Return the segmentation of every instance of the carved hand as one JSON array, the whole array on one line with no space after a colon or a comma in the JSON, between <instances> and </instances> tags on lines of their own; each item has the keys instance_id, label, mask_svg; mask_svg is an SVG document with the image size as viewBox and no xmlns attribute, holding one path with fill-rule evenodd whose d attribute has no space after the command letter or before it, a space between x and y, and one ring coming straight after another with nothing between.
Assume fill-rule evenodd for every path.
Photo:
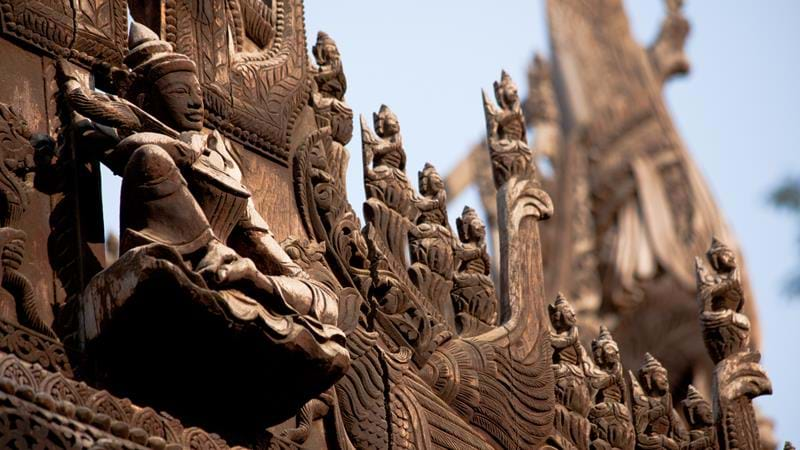
<instances>
[{"instance_id":1,"label":"carved hand","mask_svg":"<svg viewBox=\"0 0 800 450\"><path fill-rule=\"evenodd\" d=\"M67 92L74 89L80 89L81 87L75 66L65 59L61 58L56 62L57 76L58 82L65 88Z\"/></svg>"},{"instance_id":2,"label":"carved hand","mask_svg":"<svg viewBox=\"0 0 800 450\"><path fill-rule=\"evenodd\" d=\"M663 416L666 414L666 410L664 406L664 405L659 404L648 411L648 419L651 420L651 421Z\"/></svg>"},{"instance_id":3,"label":"carved hand","mask_svg":"<svg viewBox=\"0 0 800 450\"><path fill-rule=\"evenodd\" d=\"M4 268L9 268L16 271L20 266L23 260L26 236L25 232L21 230L9 227L4 227L0 229L0 248L2 248L2 254L0 259Z\"/></svg>"},{"instance_id":4,"label":"carved hand","mask_svg":"<svg viewBox=\"0 0 800 450\"><path fill-rule=\"evenodd\" d=\"M680 446L676 443L676 441L668 437L664 436L663 438L662 436L661 448L671 450L680 450Z\"/></svg>"},{"instance_id":5,"label":"carved hand","mask_svg":"<svg viewBox=\"0 0 800 450\"><path fill-rule=\"evenodd\" d=\"M267 277L260 273L251 259L242 257L229 247L214 239L209 245L207 253L197 266L196 270L211 284L215 286L221 286L241 282L250 282L258 290L273 293L272 284Z\"/></svg>"}]
</instances>

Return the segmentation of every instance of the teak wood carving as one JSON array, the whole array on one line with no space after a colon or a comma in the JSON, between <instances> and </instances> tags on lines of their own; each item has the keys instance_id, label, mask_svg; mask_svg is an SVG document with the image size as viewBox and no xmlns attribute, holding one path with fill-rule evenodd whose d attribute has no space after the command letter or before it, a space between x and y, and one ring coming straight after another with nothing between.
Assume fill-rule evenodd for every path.
<instances>
[{"instance_id":1,"label":"teak wood carving","mask_svg":"<svg viewBox=\"0 0 800 450\"><path fill-rule=\"evenodd\" d=\"M692 386L683 402L683 418L674 408L667 370L649 353L637 372L625 371L619 345L604 326L587 352L569 296L547 297L540 226L557 209L539 178L534 153L527 142L524 109L543 121L557 119L552 90L542 89L535 104L523 104L513 81L504 71L494 86L494 99L482 94L487 128L487 168L493 173L499 258L492 262L487 249L487 230L475 210L466 206L451 228L443 179L430 162L419 172L417 189L408 178L399 118L384 104L371 118L360 117L364 183L363 223L347 199L345 179L354 115L345 100L347 83L336 41L319 31L308 61L301 0L93 1L76 2L2 1L4 37L0 49L21 62L0 65L25 83L26 103L0 83L0 444L9 448L270 448L334 448L755 449L760 440L751 399L772 389L749 344L750 324L742 309L747 294L741 283L734 252L715 239L707 256L711 268L697 262L699 325L715 368L710 403ZM98 164L122 177L120 257L107 263L99 250ZM685 38L685 23L673 16L648 55L665 75L683 70L682 59L668 51ZM538 60L539 79L548 81L546 62ZM264 208L264 204L282 204L281 212ZM126 6L134 19L125 27Z\"/></svg>"},{"instance_id":2,"label":"teak wood carving","mask_svg":"<svg viewBox=\"0 0 800 450\"><path fill-rule=\"evenodd\" d=\"M707 185L677 131L664 100L663 87L670 78L689 72L690 64L684 48L690 29L682 0L664 0L665 13L653 42L643 46L633 38L623 0L555 0L546 2L551 57L535 54L528 73L528 96L522 104L527 124L533 128L534 161L544 169L540 180L557 205L558 214L542 226L546 292L551 298L561 291L569 297L578 315L583 344L587 346L602 324L608 326L620 344L622 361L629 366L637 365L642 353L651 351L680 383L673 383L673 401L686 397L689 382L705 395L710 396L709 378L712 370L695 323L695 285L691 268L693 256L703 252L713 236L721 237L732 246L740 262L743 290L750 292L743 258ZM447 192L453 198L471 183L477 184L488 220L490 241L498 248L497 215L489 157L480 143L446 178ZM755 300L744 306L753 324L753 345L758 348L759 336Z\"/></svg>"}]
</instances>

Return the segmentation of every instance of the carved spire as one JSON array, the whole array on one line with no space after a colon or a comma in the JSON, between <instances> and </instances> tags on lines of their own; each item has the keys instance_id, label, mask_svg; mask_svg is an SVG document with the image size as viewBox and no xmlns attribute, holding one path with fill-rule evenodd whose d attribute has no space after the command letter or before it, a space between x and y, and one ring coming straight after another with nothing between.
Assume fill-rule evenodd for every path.
<instances>
[{"instance_id":1,"label":"carved spire","mask_svg":"<svg viewBox=\"0 0 800 450\"><path fill-rule=\"evenodd\" d=\"M684 0L666 0L667 16L662 22L660 31L656 40L650 47L648 51L652 67L659 81L663 82L675 75L689 73L689 62L685 52L685 45L690 29L689 23L683 14Z\"/></svg>"},{"instance_id":2,"label":"carved spire","mask_svg":"<svg viewBox=\"0 0 800 450\"><path fill-rule=\"evenodd\" d=\"M557 123L560 118L560 114L556 100L556 96L551 77L551 70L550 65L542 55L538 52L534 55L534 59L528 70L529 93L525 103L525 116L528 122L535 126L539 123Z\"/></svg>"}]
</instances>

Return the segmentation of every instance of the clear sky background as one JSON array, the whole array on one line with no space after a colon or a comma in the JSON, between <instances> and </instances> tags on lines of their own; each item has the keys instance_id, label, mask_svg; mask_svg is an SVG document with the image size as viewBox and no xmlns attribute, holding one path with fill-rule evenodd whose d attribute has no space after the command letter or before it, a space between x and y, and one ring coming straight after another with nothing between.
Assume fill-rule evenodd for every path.
<instances>
[{"instance_id":1,"label":"clear sky background","mask_svg":"<svg viewBox=\"0 0 800 450\"><path fill-rule=\"evenodd\" d=\"M666 88L667 101L678 128L743 246L759 307L764 346L764 361L773 382L775 396L757 400L765 412L776 420L778 438L800 440L798 361L800 354L800 301L790 301L781 288L790 271L800 267L800 225L791 216L776 211L767 204L768 192L786 176L800 172L800 86L800 0L687 0L686 14L693 25L687 48L693 69L688 77L671 81ZM306 0L306 23L310 48L319 29L328 32L338 43L348 80L347 101L356 113L370 115L384 102L399 116L411 180L428 160L445 175L485 133L480 88L488 89L504 67L526 92L525 72L534 50L548 53L544 1L540 0L335 1ZM665 11L661 0L625 0L635 35L644 45L652 41ZM351 161L348 176L351 202L359 212L363 198L360 140L357 127L350 145ZM106 222L110 230L118 229L118 180L106 176ZM455 199L458 212L463 204L480 205L474 190Z\"/></svg>"}]
</instances>

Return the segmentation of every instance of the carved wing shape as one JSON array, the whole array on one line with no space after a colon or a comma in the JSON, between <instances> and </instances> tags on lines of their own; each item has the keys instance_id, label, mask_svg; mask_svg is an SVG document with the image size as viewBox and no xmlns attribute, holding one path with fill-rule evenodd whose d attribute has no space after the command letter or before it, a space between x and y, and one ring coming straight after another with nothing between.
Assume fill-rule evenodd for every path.
<instances>
[{"instance_id":1,"label":"carved wing shape","mask_svg":"<svg viewBox=\"0 0 800 450\"><path fill-rule=\"evenodd\" d=\"M644 431L647 425L646 418L646 414L649 404L646 398L645 393L633 371L628 371L630 391L631 411L634 419L636 432L640 433Z\"/></svg>"},{"instance_id":2,"label":"carved wing shape","mask_svg":"<svg viewBox=\"0 0 800 450\"><path fill-rule=\"evenodd\" d=\"M482 96L487 128L487 137L491 139L497 136L498 123L497 118L500 112L499 109L495 106L488 93L482 89Z\"/></svg>"},{"instance_id":3,"label":"carved wing shape","mask_svg":"<svg viewBox=\"0 0 800 450\"><path fill-rule=\"evenodd\" d=\"M365 169L372 163L373 154L372 153L372 148L380 142L378 137L372 132L366 117L362 113L360 117L361 135L363 150L364 165Z\"/></svg>"}]
</instances>

